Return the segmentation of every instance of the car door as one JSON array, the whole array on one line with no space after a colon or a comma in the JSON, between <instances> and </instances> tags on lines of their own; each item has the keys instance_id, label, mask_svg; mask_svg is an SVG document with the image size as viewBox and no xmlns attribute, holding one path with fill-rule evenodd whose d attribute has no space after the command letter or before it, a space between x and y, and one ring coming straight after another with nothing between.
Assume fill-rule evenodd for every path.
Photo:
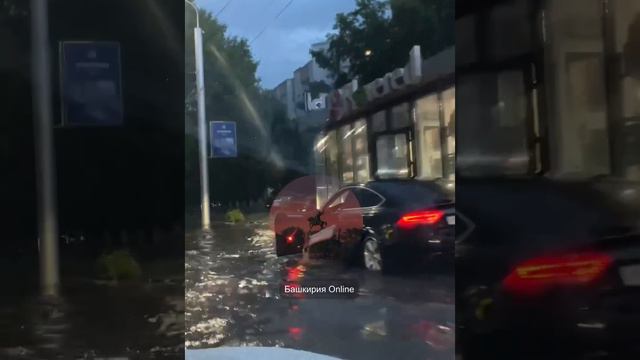
<instances>
[{"instance_id":1,"label":"car door","mask_svg":"<svg viewBox=\"0 0 640 360\"><path fill-rule=\"evenodd\" d=\"M320 211L319 216L323 224L322 228L316 232L312 232L309 237L309 246L315 245L321 242L339 239L339 211L343 208L345 200L347 196L347 189L338 192L327 201L325 206Z\"/></svg>"},{"instance_id":2,"label":"car door","mask_svg":"<svg viewBox=\"0 0 640 360\"><path fill-rule=\"evenodd\" d=\"M339 224L339 241L343 246L352 247L358 244L362 240L364 227L368 227L376 228L375 216L378 211L377 206L381 204L384 200L380 195L369 189L364 187L354 187L349 189L342 207L338 212Z\"/></svg>"}]
</instances>

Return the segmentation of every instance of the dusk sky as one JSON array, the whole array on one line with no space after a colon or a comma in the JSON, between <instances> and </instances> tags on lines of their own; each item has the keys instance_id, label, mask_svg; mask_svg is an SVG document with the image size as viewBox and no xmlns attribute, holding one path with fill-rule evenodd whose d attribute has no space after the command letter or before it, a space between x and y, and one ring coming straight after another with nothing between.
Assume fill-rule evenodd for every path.
<instances>
[{"instance_id":1,"label":"dusk sky","mask_svg":"<svg viewBox=\"0 0 640 360\"><path fill-rule=\"evenodd\" d=\"M273 88L286 78L292 77L293 71L311 59L309 48L311 44L325 40L327 33L331 32L337 13L348 12L355 8L355 0L199 0L197 5L215 14L222 10L218 18L220 22L228 26L228 35L243 37L251 41L265 28L264 32L251 44L252 55L260 63L257 72L263 87L269 89ZM289 5L276 20L276 17L284 8Z\"/></svg>"}]
</instances>

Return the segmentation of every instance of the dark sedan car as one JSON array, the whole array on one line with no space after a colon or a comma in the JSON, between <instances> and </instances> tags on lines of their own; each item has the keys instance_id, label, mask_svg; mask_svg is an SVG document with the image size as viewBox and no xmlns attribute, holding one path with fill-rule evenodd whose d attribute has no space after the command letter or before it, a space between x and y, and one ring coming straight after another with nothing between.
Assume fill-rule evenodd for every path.
<instances>
[{"instance_id":1,"label":"dark sedan car","mask_svg":"<svg viewBox=\"0 0 640 360\"><path fill-rule=\"evenodd\" d=\"M457 182L456 296L457 345L464 359L576 359L605 357L626 359L639 358L640 326L640 237L637 226L640 214L616 199L598 190L590 182L562 182L545 179L504 180L463 180Z\"/></svg>"},{"instance_id":2,"label":"dark sedan car","mask_svg":"<svg viewBox=\"0 0 640 360\"><path fill-rule=\"evenodd\" d=\"M429 257L440 255L448 255L453 259L455 228L455 215L454 202L450 192L437 183L413 180L405 181L373 181L361 186L348 186L335 193L316 214L307 219L308 223L304 229L299 224L295 226L276 224L276 228L286 229L290 232L278 234L276 244L278 254L288 254L298 252L304 248L312 252L320 247L325 255L337 255L347 263L360 263L370 270L375 271L387 270L395 266L397 262L410 263Z\"/></svg>"}]
</instances>

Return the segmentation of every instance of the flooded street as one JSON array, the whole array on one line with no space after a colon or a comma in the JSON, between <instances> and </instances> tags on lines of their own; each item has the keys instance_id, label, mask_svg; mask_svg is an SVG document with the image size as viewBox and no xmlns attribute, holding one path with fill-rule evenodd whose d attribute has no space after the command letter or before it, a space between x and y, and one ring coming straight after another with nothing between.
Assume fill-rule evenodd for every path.
<instances>
[{"instance_id":1,"label":"flooded street","mask_svg":"<svg viewBox=\"0 0 640 360\"><path fill-rule=\"evenodd\" d=\"M11 296L0 296L0 359L7 359L151 359L183 359L184 300L182 293L182 277L178 274L173 276L148 278L140 282L115 284L88 279L74 279L62 284L61 298L57 302L43 301L30 290L11 291ZM165 266L176 268L173 264Z\"/></svg>"},{"instance_id":2,"label":"flooded street","mask_svg":"<svg viewBox=\"0 0 640 360\"><path fill-rule=\"evenodd\" d=\"M247 224L233 225L215 222L211 234L192 233L187 237L186 274L186 348L207 348L225 346L277 346L304 350L346 359L392 358L397 359L453 359L454 283L452 275L418 275L384 276L355 268L348 268L330 261L315 262L311 265L301 265L299 256L276 258L272 235L265 216L252 218ZM279 286L283 281L302 280L356 280L360 286L360 296L355 299L291 299L281 297Z\"/></svg>"}]
</instances>

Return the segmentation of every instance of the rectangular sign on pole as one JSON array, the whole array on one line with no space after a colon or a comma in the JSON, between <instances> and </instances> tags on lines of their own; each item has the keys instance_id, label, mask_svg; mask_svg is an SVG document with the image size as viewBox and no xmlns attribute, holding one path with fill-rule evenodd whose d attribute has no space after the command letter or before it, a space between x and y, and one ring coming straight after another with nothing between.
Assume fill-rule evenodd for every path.
<instances>
[{"instance_id":1,"label":"rectangular sign on pole","mask_svg":"<svg viewBox=\"0 0 640 360\"><path fill-rule=\"evenodd\" d=\"M209 129L210 133L210 157L215 158L236 158L238 153L237 148L236 123L228 121L211 121Z\"/></svg>"},{"instance_id":2,"label":"rectangular sign on pole","mask_svg":"<svg viewBox=\"0 0 640 360\"><path fill-rule=\"evenodd\" d=\"M120 45L116 42L65 41L60 43L60 78L62 126L114 126L121 125L123 121Z\"/></svg>"}]
</instances>

